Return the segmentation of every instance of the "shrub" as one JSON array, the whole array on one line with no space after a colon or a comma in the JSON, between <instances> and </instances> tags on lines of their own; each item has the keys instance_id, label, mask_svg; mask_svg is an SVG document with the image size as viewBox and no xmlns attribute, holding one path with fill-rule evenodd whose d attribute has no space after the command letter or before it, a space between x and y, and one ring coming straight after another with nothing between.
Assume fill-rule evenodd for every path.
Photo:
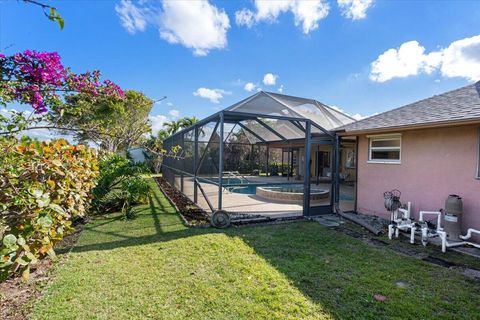
<instances>
[{"instance_id":1,"label":"shrub","mask_svg":"<svg viewBox=\"0 0 480 320\"><path fill-rule=\"evenodd\" d=\"M135 163L120 155L116 154L105 154L100 162L100 174L97 185L93 191L94 198L93 203L96 213L107 213L121 210L127 218L132 217L131 206L135 204L146 203L150 192L150 188L147 182L142 178L142 174L149 172L147 167L143 164Z\"/></svg>"},{"instance_id":2,"label":"shrub","mask_svg":"<svg viewBox=\"0 0 480 320\"><path fill-rule=\"evenodd\" d=\"M76 146L69 144L63 139L51 142L41 142L28 140L0 139L0 240L0 278L4 278L13 272L21 272L26 279L29 274L30 266L46 256L54 256L54 245L72 230L72 218L85 216L91 200L91 191L95 184L95 179L98 174L97 159L96 151L80 145Z\"/></svg>"}]
</instances>

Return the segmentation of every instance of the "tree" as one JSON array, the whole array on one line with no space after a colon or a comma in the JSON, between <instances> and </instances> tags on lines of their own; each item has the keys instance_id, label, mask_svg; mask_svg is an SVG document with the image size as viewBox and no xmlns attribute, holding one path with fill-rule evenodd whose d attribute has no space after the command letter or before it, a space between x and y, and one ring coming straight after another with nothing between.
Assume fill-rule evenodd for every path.
<instances>
[{"instance_id":1,"label":"tree","mask_svg":"<svg viewBox=\"0 0 480 320\"><path fill-rule=\"evenodd\" d=\"M63 19L55 7L48 5L42 3L34 0L23 0L25 3L40 6L43 10L43 12L48 19L57 23L58 24L60 29L64 29L64 21Z\"/></svg>"},{"instance_id":2,"label":"tree","mask_svg":"<svg viewBox=\"0 0 480 320\"><path fill-rule=\"evenodd\" d=\"M192 117L185 117L179 120L178 121L179 127L182 128L186 128L193 125L199 121L199 119L194 116Z\"/></svg>"},{"instance_id":3,"label":"tree","mask_svg":"<svg viewBox=\"0 0 480 320\"><path fill-rule=\"evenodd\" d=\"M43 128L59 129L57 117L62 115L66 97L81 95L88 98L92 102L107 98L118 100L124 99L124 92L110 80L100 81L101 75L99 71L87 72L80 74L73 73L70 69L63 66L59 55L55 52L40 52L28 50L10 56L0 55L0 106L5 106L9 103L29 104L33 109L32 113L24 113L12 112L9 117L0 115L0 135L10 135L19 131ZM56 110L56 114L52 115L52 110Z\"/></svg>"},{"instance_id":4,"label":"tree","mask_svg":"<svg viewBox=\"0 0 480 320\"><path fill-rule=\"evenodd\" d=\"M167 130L163 129L162 129L158 131L156 138L162 142L171 135L169 133ZM151 137L154 138L156 137Z\"/></svg>"},{"instance_id":5,"label":"tree","mask_svg":"<svg viewBox=\"0 0 480 320\"><path fill-rule=\"evenodd\" d=\"M171 121L165 122L164 125L166 132L170 135L171 135L177 132L181 127L181 125L179 121L175 121L173 120Z\"/></svg>"},{"instance_id":6,"label":"tree","mask_svg":"<svg viewBox=\"0 0 480 320\"><path fill-rule=\"evenodd\" d=\"M66 98L67 104L59 110L54 110L55 116L58 120L58 124L63 128L71 128L75 133L75 138L80 141L92 141L103 149L114 153L120 149L125 150L140 142L141 138L147 133L151 131L150 125L148 121L148 116L153 105L153 101L140 92L132 90L128 90L124 92L125 99L117 99L114 97L105 97L92 101L89 96L81 95L74 95Z\"/></svg>"},{"instance_id":7,"label":"tree","mask_svg":"<svg viewBox=\"0 0 480 320\"><path fill-rule=\"evenodd\" d=\"M165 122L164 125L165 129L162 130L158 133L162 135L161 136L162 140L165 140L168 136L172 135L181 129L187 128L188 127L198 122L200 120L194 116L191 117L185 117L176 121L172 120L172 121Z\"/></svg>"}]
</instances>

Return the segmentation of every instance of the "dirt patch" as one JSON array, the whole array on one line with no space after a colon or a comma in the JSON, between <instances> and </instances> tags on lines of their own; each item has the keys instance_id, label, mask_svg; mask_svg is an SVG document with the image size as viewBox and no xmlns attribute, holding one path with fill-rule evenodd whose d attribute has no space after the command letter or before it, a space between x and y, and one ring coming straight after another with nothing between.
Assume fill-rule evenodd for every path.
<instances>
[{"instance_id":1,"label":"dirt patch","mask_svg":"<svg viewBox=\"0 0 480 320\"><path fill-rule=\"evenodd\" d=\"M174 205L186 224L189 226L205 226L210 225L210 219L208 215L204 210L199 207L192 201L178 190L170 185L166 180L160 177L156 177L155 179L160 188L168 199Z\"/></svg>"},{"instance_id":2,"label":"dirt patch","mask_svg":"<svg viewBox=\"0 0 480 320\"><path fill-rule=\"evenodd\" d=\"M428 256L422 259L422 260L436 265L448 268L452 267L457 266L456 264L436 257Z\"/></svg>"},{"instance_id":3,"label":"dirt patch","mask_svg":"<svg viewBox=\"0 0 480 320\"><path fill-rule=\"evenodd\" d=\"M393 243L391 248L397 252L408 256L412 256L420 258L424 257L425 255L429 255L425 252L420 252L416 250L415 249L414 245L407 246L397 243L394 244Z\"/></svg>"},{"instance_id":4,"label":"dirt patch","mask_svg":"<svg viewBox=\"0 0 480 320\"><path fill-rule=\"evenodd\" d=\"M366 236L366 235L360 232L347 228L343 226L339 226L334 228L333 229L343 233L351 237L355 238L360 239Z\"/></svg>"},{"instance_id":5,"label":"dirt patch","mask_svg":"<svg viewBox=\"0 0 480 320\"><path fill-rule=\"evenodd\" d=\"M69 235L59 242L55 248L57 255L55 262L48 258L40 261L35 265L31 267L30 277L28 282L23 282L20 276L14 276L0 283L0 318L3 320L22 320L27 318L35 301L41 296L43 288L53 279L52 274L50 270L54 264L64 263L69 253L79 238L84 225L78 224L73 234Z\"/></svg>"},{"instance_id":6,"label":"dirt patch","mask_svg":"<svg viewBox=\"0 0 480 320\"><path fill-rule=\"evenodd\" d=\"M369 240L373 245L380 246L387 246L390 245L386 242L385 241L374 238L372 238Z\"/></svg>"}]
</instances>

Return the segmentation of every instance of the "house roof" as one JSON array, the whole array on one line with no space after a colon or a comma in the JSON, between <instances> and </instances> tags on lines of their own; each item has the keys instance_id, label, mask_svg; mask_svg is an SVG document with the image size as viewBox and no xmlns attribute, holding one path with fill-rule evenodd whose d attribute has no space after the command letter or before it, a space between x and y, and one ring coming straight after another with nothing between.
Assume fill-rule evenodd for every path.
<instances>
[{"instance_id":1,"label":"house roof","mask_svg":"<svg viewBox=\"0 0 480 320\"><path fill-rule=\"evenodd\" d=\"M359 131L376 131L397 128L412 127L445 123L461 122L471 120L480 120L480 80L476 83L454 90L425 99L370 117L353 123L335 128L334 131L356 132Z\"/></svg>"}]
</instances>

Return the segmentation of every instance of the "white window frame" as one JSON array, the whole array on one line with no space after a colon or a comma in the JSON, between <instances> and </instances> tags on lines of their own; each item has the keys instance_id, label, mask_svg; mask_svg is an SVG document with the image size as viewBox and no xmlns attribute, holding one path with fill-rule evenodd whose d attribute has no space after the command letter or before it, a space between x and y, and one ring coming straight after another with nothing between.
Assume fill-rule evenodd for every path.
<instances>
[{"instance_id":1,"label":"white window frame","mask_svg":"<svg viewBox=\"0 0 480 320\"><path fill-rule=\"evenodd\" d=\"M402 152L401 150L402 146L402 138L401 134L397 133L395 134L383 135L379 135L367 136L368 140L368 163L385 164L401 164L401 160ZM372 159L372 151L385 151L388 150L399 150L399 159L394 159L390 160L386 159L381 160L379 159ZM401 144L397 147L372 147L372 141L390 140L394 139L398 139Z\"/></svg>"}]
</instances>

